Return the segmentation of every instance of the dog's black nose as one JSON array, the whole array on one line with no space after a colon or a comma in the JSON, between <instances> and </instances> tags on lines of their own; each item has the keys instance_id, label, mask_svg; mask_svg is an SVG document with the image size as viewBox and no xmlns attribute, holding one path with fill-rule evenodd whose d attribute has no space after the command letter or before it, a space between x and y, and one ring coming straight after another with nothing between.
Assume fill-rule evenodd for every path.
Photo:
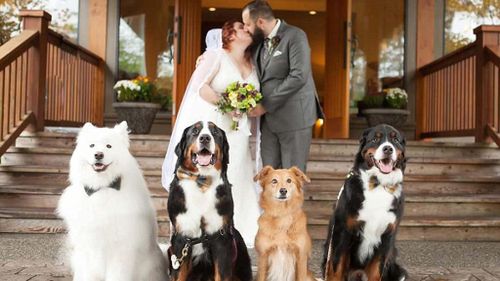
<instances>
[{"instance_id":1,"label":"dog's black nose","mask_svg":"<svg viewBox=\"0 0 500 281\"><path fill-rule=\"evenodd\" d=\"M280 190L279 191L281 195L286 195L287 193L287 189L285 188L280 188Z\"/></svg>"},{"instance_id":2,"label":"dog's black nose","mask_svg":"<svg viewBox=\"0 0 500 281\"><path fill-rule=\"evenodd\" d=\"M96 160L102 160L104 157L104 153L102 152L96 152L94 155Z\"/></svg>"},{"instance_id":3,"label":"dog's black nose","mask_svg":"<svg viewBox=\"0 0 500 281\"><path fill-rule=\"evenodd\" d=\"M383 152L384 154L388 154L388 155L393 153L393 148L391 146L387 145L383 147Z\"/></svg>"},{"instance_id":4,"label":"dog's black nose","mask_svg":"<svg viewBox=\"0 0 500 281\"><path fill-rule=\"evenodd\" d=\"M205 144L209 143L212 138L211 139L210 135L204 134L205 135L201 135L200 138L200 142L204 144Z\"/></svg>"}]
</instances>

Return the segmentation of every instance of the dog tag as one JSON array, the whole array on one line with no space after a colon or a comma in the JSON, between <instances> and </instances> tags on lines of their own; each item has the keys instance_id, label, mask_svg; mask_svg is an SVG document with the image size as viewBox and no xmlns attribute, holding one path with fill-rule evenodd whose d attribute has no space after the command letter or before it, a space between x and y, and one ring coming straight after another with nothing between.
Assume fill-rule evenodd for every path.
<instances>
[{"instance_id":1,"label":"dog tag","mask_svg":"<svg viewBox=\"0 0 500 281\"><path fill-rule=\"evenodd\" d=\"M176 256L177 255L172 255L171 258L172 266L174 270L175 270L179 269L180 265L180 263Z\"/></svg>"}]
</instances>

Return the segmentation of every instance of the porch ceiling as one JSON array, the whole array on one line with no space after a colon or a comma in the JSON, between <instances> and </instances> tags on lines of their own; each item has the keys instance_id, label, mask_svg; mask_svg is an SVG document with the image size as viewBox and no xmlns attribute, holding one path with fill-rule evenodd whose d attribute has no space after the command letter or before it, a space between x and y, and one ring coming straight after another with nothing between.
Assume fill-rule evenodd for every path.
<instances>
[{"instance_id":1,"label":"porch ceiling","mask_svg":"<svg viewBox=\"0 0 500 281\"><path fill-rule=\"evenodd\" d=\"M310 0L306 1L302 0L273 0L269 1L271 6L272 6L273 10L301 11L309 11L313 10L318 12L326 10L326 0ZM246 5L250 0L230 0L232 1L225 0L202 0L202 7L228 8L229 9L240 9Z\"/></svg>"}]
</instances>

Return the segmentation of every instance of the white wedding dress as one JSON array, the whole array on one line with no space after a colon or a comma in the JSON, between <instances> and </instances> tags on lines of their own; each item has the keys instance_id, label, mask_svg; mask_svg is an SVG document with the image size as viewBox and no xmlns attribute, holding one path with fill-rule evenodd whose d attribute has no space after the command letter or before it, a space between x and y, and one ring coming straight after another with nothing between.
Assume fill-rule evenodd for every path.
<instances>
[{"instance_id":1,"label":"white wedding dress","mask_svg":"<svg viewBox=\"0 0 500 281\"><path fill-rule=\"evenodd\" d=\"M171 140L163 168L162 184L167 190L172 178L176 159L171 159L175 146L178 142L184 128L200 120L209 120L225 131L229 145L229 152L228 179L232 186L232 193L234 204L234 224L244 238L247 247L252 248L258 228L257 221L260 215L257 186L252 179L256 173L253 163L249 144L251 121L244 115L239 122L240 129L236 131L231 129L232 119L229 114L223 114L217 111L217 107L201 98L199 94L199 88L211 78L210 86L216 93L223 93L229 84L236 81L250 83L259 89L259 82L255 68L247 77L243 77L236 65L225 50L219 49L205 54L204 59L193 74L182 104L172 135ZM195 93L187 93L191 88Z\"/></svg>"}]
</instances>

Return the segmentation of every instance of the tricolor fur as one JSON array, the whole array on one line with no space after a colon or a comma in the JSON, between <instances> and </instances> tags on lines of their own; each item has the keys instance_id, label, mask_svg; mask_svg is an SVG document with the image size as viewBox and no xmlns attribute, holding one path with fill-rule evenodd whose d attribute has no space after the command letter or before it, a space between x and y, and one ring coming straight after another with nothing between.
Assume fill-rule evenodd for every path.
<instances>
[{"instance_id":1,"label":"tricolor fur","mask_svg":"<svg viewBox=\"0 0 500 281\"><path fill-rule=\"evenodd\" d=\"M230 184L227 178L227 168L229 161L229 147L225 133L213 123L200 121L185 129L181 141L176 145L177 162L175 175L170 187L170 192L168 202L168 211L173 227L171 242L171 257L180 258L182 254L182 250L190 240L202 237L207 239L189 249L188 255L183 261L178 269L171 268L171 280L235 280L246 281L252 278L250 259L244 242L239 232L233 226L233 203Z\"/></svg>"},{"instance_id":2,"label":"tricolor fur","mask_svg":"<svg viewBox=\"0 0 500 281\"><path fill-rule=\"evenodd\" d=\"M395 240L397 231L403 212L404 197L403 192L403 176L406 162L405 155L405 139L396 129L388 125L379 125L364 131L355 160L354 167L348 175L340 192L334 212L330 220L329 232L325 247L323 266L326 281L336 280L340 281L349 280L404 280L406 276L406 271L396 263L396 255Z\"/></svg>"}]
</instances>

